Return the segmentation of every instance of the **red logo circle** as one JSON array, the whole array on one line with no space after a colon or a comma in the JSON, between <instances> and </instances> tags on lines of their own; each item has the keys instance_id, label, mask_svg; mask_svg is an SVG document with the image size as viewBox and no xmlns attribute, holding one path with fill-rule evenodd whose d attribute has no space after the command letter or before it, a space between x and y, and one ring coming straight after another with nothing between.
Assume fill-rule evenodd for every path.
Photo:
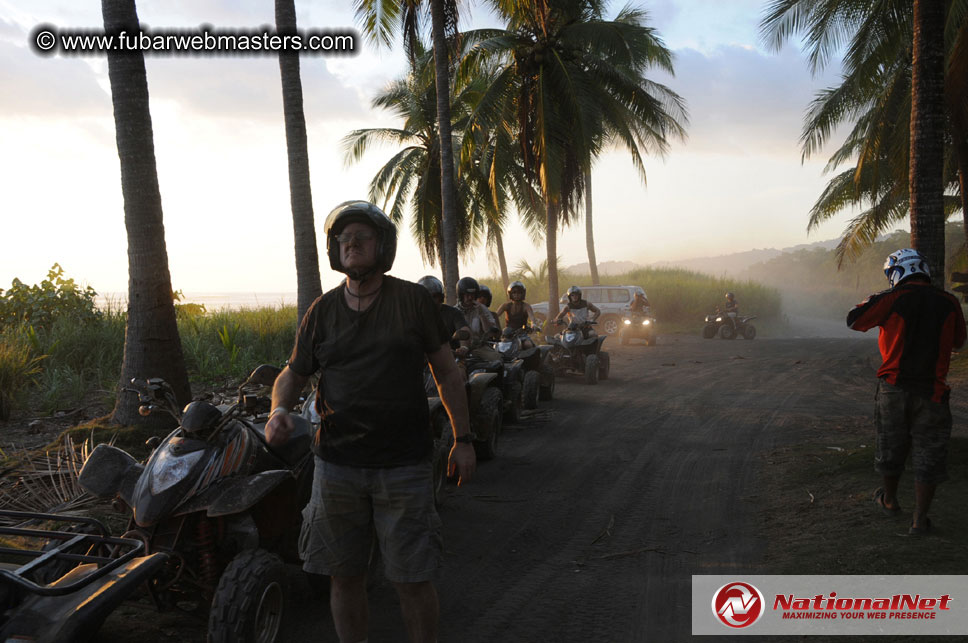
<instances>
[{"instance_id":1,"label":"red logo circle","mask_svg":"<svg viewBox=\"0 0 968 643\"><path fill-rule=\"evenodd\" d=\"M742 582L732 582L723 586L716 591L712 599L712 610L717 619L725 625L731 628L744 628L754 624L763 614L764 596L754 585Z\"/></svg>"}]
</instances>

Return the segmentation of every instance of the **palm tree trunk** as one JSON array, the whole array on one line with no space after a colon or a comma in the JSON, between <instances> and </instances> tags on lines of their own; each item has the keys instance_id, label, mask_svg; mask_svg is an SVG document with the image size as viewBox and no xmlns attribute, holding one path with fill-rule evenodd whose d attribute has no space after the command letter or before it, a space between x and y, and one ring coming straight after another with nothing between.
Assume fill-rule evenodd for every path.
<instances>
[{"instance_id":1,"label":"palm tree trunk","mask_svg":"<svg viewBox=\"0 0 968 643\"><path fill-rule=\"evenodd\" d=\"M549 289L549 320L555 317L559 312L559 293L556 239L558 224L558 206L550 199L546 199L546 246Z\"/></svg>"},{"instance_id":2,"label":"palm tree trunk","mask_svg":"<svg viewBox=\"0 0 968 643\"><path fill-rule=\"evenodd\" d=\"M505 290L506 291L509 284L509 276L505 253L503 245L503 237L500 229L496 228L494 232L495 243L501 275L502 282Z\"/></svg>"},{"instance_id":3,"label":"palm tree trunk","mask_svg":"<svg viewBox=\"0 0 968 643\"><path fill-rule=\"evenodd\" d=\"M912 71L912 96L909 188L910 192L912 246L926 255L934 284L943 286L945 281L944 268L945 251L944 240L943 184L944 94L944 20L945 4L936 0L914 0L914 37Z\"/></svg>"},{"instance_id":4,"label":"palm tree trunk","mask_svg":"<svg viewBox=\"0 0 968 643\"><path fill-rule=\"evenodd\" d=\"M118 397L111 418L115 423L163 428L173 426L174 419L159 413L144 418L138 413L139 401L137 396L123 392L133 378L161 377L171 386L179 404L188 403L191 395L176 319L164 232L163 215L156 168L145 66L142 52L108 52L107 57L120 166L129 262L128 312ZM132 34L140 28L134 0L102 0L102 13L105 31L110 34L124 30Z\"/></svg>"},{"instance_id":5,"label":"palm tree trunk","mask_svg":"<svg viewBox=\"0 0 968 643\"><path fill-rule=\"evenodd\" d=\"M436 80L437 110L440 144L441 168L441 194L443 238L444 239L443 266L444 286L446 302L452 305L456 303L456 285L459 278L457 244L457 228L456 197L451 129L449 73L449 57L445 32L443 0L430 0Z\"/></svg>"},{"instance_id":6,"label":"palm tree trunk","mask_svg":"<svg viewBox=\"0 0 968 643\"><path fill-rule=\"evenodd\" d=\"M584 196L585 200L585 215L586 243L590 274L593 285L599 285L600 282L595 252L592 207L592 185L591 172L587 170L584 174L585 192Z\"/></svg>"},{"instance_id":7,"label":"palm tree trunk","mask_svg":"<svg viewBox=\"0 0 968 643\"><path fill-rule=\"evenodd\" d=\"M294 247L297 277L297 320L301 321L312 302L321 295L321 281L312 201L307 138L298 54L294 52L280 52L279 59L281 77L290 188L290 196L294 235ZM275 9L277 30L283 35L294 35L296 30L296 15L293 0L275 0Z\"/></svg>"}]
</instances>

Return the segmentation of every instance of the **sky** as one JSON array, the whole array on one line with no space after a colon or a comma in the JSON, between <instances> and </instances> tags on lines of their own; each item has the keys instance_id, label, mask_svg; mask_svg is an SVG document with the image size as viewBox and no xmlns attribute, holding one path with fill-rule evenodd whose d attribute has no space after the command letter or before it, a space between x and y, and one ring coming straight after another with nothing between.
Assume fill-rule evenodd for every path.
<instances>
[{"instance_id":1,"label":"sky","mask_svg":"<svg viewBox=\"0 0 968 643\"><path fill-rule=\"evenodd\" d=\"M773 53L761 43L757 27L766 0L658 0L639 3L675 57L675 76L651 74L683 97L689 110L688 139L674 143L665 158L646 158L647 185L643 184L626 151L612 150L597 161L592 176L598 261L632 261L642 264L771 247L779 248L838 237L850 215L841 215L807 235L807 213L827 182L825 153L802 162L798 140L805 111L817 90L836 83L837 68L814 78L795 44ZM15 277L28 284L40 282L55 261L74 279L102 293L127 291L127 250L118 158L105 56L39 56L29 45L30 31L43 22L61 29L101 27L100 3L59 0L0 0L0 244L0 288L7 288ZM296 290L285 136L278 62L276 57L150 56L146 62L154 140L173 288L187 292L288 292ZM302 56L301 67L314 207L319 237L326 214L341 201L367 198L369 180L397 149L375 146L359 164L347 165L341 139L353 129L400 125L391 115L370 106L376 92L406 71L402 50L364 43L355 56ZM270 0L138 0L139 20L152 29L198 27L255 29L275 22ZM297 22L301 29L355 29L351 1L296 0ZM405 223L392 275L414 280L435 270L425 265ZM508 265L540 262L546 254L515 222L505 236ZM561 267L587 262L583 223L559 236ZM499 272L483 248L462 261L461 274L483 277ZM465 3L462 30L497 24L482 2ZM324 290L337 284L341 276L321 264Z\"/></svg>"}]
</instances>

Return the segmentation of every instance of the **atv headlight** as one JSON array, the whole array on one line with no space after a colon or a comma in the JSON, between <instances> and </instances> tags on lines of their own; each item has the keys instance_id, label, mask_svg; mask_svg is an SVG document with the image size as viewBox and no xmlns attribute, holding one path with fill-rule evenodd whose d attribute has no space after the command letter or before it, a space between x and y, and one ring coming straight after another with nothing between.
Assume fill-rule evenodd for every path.
<instances>
[{"instance_id":1,"label":"atv headlight","mask_svg":"<svg viewBox=\"0 0 968 643\"><path fill-rule=\"evenodd\" d=\"M630 319L625 319L624 322L625 325L630 325L632 323Z\"/></svg>"},{"instance_id":2,"label":"atv headlight","mask_svg":"<svg viewBox=\"0 0 968 643\"><path fill-rule=\"evenodd\" d=\"M717 322L721 322L722 321L722 317L717 317L716 320Z\"/></svg>"},{"instance_id":3,"label":"atv headlight","mask_svg":"<svg viewBox=\"0 0 968 643\"><path fill-rule=\"evenodd\" d=\"M512 342L508 341L502 341L497 344L497 349L500 353L504 353L509 351L512 346Z\"/></svg>"},{"instance_id":4,"label":"atv headlight","mask_svg":"<svg viewBox=\"0 0 968 643\"><path fill-rule=\"evenodd\" d=\"M151 493L157 495L181 481L188 475L195 464L199 462L206 450L199 450L181 455L176 455L171 452L170 445L166 445L157 456L151 466Z\"/></svg>"},{"instance_id":5,"label":"atv headlight","mask_svg":"<svg viewBox=\"0 0 968 643\"><path fill-rule=\"evenodd\" d=\"M651 322L647 319L645 320L643 320L642 325L648 326L650 323Z\"/></svg>"}]
</instances>

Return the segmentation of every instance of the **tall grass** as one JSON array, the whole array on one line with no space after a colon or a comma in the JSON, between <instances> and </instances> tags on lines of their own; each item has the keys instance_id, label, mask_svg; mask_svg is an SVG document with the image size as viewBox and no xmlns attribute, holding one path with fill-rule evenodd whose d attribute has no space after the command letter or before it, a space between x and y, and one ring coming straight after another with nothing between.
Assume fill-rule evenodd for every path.
<instances>
[{"instance_id":1,"label":"tall grass","mask_svg":"<svg viewBox=\"0 0 968 643\"><path fill-rule=\"evenodd\" d=\"M110 305L98 317L79 324L67 318L57 318L46 328L37 329L26 324L0 329L0 388L11 390L10 399L38 414L77 407L93 402L111 407L115 401L123 356L126 312ZM178 326L189 376L194 392L199 393L213 387L228 385L241 380L252 368L262 363L282 364L290 354L296 330L296 307L226 310L210 313L195 309L179 312ZM32 364L35 372L26 368Z\"/></svg>"}]
</instances>

